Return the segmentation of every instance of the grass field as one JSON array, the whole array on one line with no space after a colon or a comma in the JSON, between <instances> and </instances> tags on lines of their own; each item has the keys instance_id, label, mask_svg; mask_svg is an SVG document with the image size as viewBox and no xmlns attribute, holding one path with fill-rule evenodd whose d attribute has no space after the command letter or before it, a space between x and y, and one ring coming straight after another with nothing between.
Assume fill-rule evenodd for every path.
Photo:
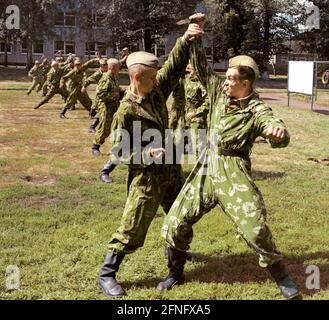
<instances>
[{"instance_id":1,"label":"grass field","mask_svg":"<svg viewBox=\"0 0 329 320\"><path fill-rule=\"evenodd\" d=\"M28 98L23 91L0 91L1 144L0 165L0 299L106 299L97 288L97 277L111 233L118 227L126 196L126 167L119 167L113 172L114 185L104 185L98 179L98 173L106 159L109 143L102 147L103 155L97 159L93 158L90 151L92 136L86 132L91 121L80 105L77 111L68 112L68 120L59 120L58 113L63 101L57 96L51 103L36 111L31 108L40 98L34 94ZM273 106L274 111L283 118L290 129L292 139L289 148L278 150L270 149L267 144L256 144L252 158L255 181L263 193L268 210L268 222L279 248L285 256L288 267L306 299L329 299L329 210L328 201L329 179L329 162L320 160L329 157L329 117L305 111ZM282 299L266 270L258 268L257 257L236 234L231 223L218 208L206 215L194 228L195 236L191 250L200 254L199 258L186 264L187 283L169 292L159 294L154 287L167 273L166 260L163 254L164 240L159 236L163 218L163 210L159 211L150 228L144 247L125 258L117 278L128 292L127 299ZM320 290L310 290L306 288L306 269L311 264L320 268ZM6 267L10 265L17 265L20 271L20 290L7 290L5 283L8 278ZM192 168L184 167L186 173ZM310 156L318 161L309 161Z\"/></svg>"}]
</instances>

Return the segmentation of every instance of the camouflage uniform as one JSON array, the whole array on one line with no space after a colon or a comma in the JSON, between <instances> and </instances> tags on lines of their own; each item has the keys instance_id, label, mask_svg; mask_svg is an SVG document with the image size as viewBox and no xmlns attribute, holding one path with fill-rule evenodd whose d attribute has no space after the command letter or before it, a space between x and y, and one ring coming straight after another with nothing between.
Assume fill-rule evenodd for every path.
<instances>
[{"instance_id":1,"label":"camouflage uniform","mask_svg":"<svg viewBox=\"0 0 329 320\"><path fill-rule=\"evenodd\" d=\"M112 75L108 73L104 73L96 89L96 98L98 101L98 111L97 116L99 119L99 124L96 131L94 138L93 145L100 146L105 143L105 139L109 136L114 113L117 111L118 107L124 91L120 88L119 83L117 77Z\"/></svg>"},{"instance_id":2,"label":"camouflage uniform","mask_svg":"<svg viewBox=\"0 0 329 320\"><path fill-rule=\"evenodd\" d=\"M48 88L49 90L47 94L44 98L35 108L36 109L45 104L54 96L57 94L59 94L64 98L62 99L66 100L68 96L68 93L65 87L61 86L60 82L62 77L67 71L67 69L61 67L57 70L51 68L47 75L47 80Z\"/></svg>"},{"instance_id":3,"label":"camouflage uniform","mask_svg":"<svg viewBox=\"0 0 329 320\"><path fill-rule=\"evenodd\" d=\"M209 106L207 97L207 93L205 88L197 78L191 75L186 75L185 79L181 79L178 85L173 92L173 105L171 117L171 128L182 128L189 129L187 128L198 129L206 129L207 115L209 111ZM195 113L191 120L186 118L187 113Z\"/></svg>"},{"instance_id":4,"label":"camouflage uniform","mask_svg":"<svg viewBox=\"0 0 329 320\"><path fill-rule=\"evenodd\" d=\"M47 81L47 77L49 70L50 72L51 67L48 61L46 59L42 64L42 68L43 82L41 88L42 86L42 95L45 96L47 95L48 91L48 85L49 85Z\"/></svg>"},{"instance_id":5,"label":"camouflage uniform","mask_svg":"<svg viewBox=\"0 0 329 320\"><path fill-rule=\"evenodd\" d=\"M98 84L102 77L104 73L100 70L98 70L90 76L86 79L85 79L83 83L83 87L87 88L89 85L94 84ZM91 112L92 112L96 113L98 110L98 106L99 100L97 96L98 95L96 95L91 107Z\"/></svg>"},{"instance_id":6,"label":"camouflage uniform","mask_svg":"<svg viewBox=\"0 0 329 320\"><path fill-rule=\"evenodd\" d=\"M192 43L191 48L192 63L202 84L206 87L210 103L210 132L211 136L217 135L216 141L210 141L211 147L204 149L203 154L190 175L165 220L162 230L162 234L171 247L184 251L188 249L193 237L192 226L218 204L232 221L246 242L259 256L259 264L263 267L269 266L282 259L281 253L277 250L270 231L266 224L266 211L261 193L253 181L251 175L250 154L255 138L262 134L265 129L274 126L287 129L281 120L274 116L270 108L254 93L244 99L237 100L226 97L222 89L223 81L208 67L205 55L200 43ZM280 143L270 140L271 146L275 148L288 146L289 140L288 134L285 140Z\"/></svg>"},{"instance_id":7,"label":"camouflage uniform","mask_svg":"<svg viewBox=\"0 0 329 320\"><path fill-rule=\"evenodd\" d=\"M78 100L89 113L91 108L92 102L86 91L83 94L81 91L83 82L86 77L85 71L90 68L98 64L98 59L94 59L89 61L82 65L82 67L79 71L75 69L72 70L62 78L63 84L70 80L69 95L67 99L62 112L65 113L65 111L69 109L75 105Z\"/></svg>"},{"instance_id":8,"label":"camouflage uniform","mask_svg":"<svg viewBox=\"0 0 329 320\"><path fill-rule=\"evenodd\" d=\"M158 86L144 99L136 96L128 89L113 120L112 133L123 128L130 133L131 145L131 152L128 159L116 159L114 154L121 140L119 135L115 135L111 158L112 162L119 160L129 163L128 188L128 196L119 228L112 236L109 245L109 252L116 254L132 253L139 247L143 246L147 231L160 205L167 214L184 182L183 174L181 166L176 164L171 165L148 163L147 158L149 150L146 142L141 142L142 148L141 165L131 163L136 153L132 147L137 137L133 135L133 125L137 123L141 124L141 136L147 129L156 129L160 131L164 140L165 129L168 129L168 114L166 106L166 101L173 89L179 81L179 76L185 69L189 59L189 45L180 38L176 44L163 68L157 74Z\"/></svg>"},{"instance_id":9,"label":"camouflage uniform","mask_svg":"<svg viewBox=\"0 0 329 320\"><path fill-rule=\"evenodd\" d=\"M44 76L43 72L42 65L34 65L30 71L29 70L28 76L34 79L33 80L32 84L28 90L27 94L29 95L35 88L37 93L41 90L41 89L44 82Z\"/></svg>"}]
</instances>

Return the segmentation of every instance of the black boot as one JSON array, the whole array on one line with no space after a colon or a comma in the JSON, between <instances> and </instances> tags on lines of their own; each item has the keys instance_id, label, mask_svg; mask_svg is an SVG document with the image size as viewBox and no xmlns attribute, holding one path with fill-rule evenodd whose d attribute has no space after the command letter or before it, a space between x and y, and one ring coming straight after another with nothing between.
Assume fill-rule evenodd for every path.
<instances>
[{"instance_id":1,"label":"black boot","mask_svg":"<svg viewBox=\"0 0 329 320\"><path fill-rule=\"evenodd\" d=\"M100 145L93 144L92 149L92 154L96 157L100 156L101 154L99 148L100 150Z\"/></svg>"},{"instance_id":2,"label":"black boot","mask_svg":"<svg viewBox=\"0 0 329 320\"><path fill-rule=\"evenodd\" d=\"M110 161L108 161L104 166L100 174L100 180L104 182L105 183L111 183L114 181L110 178L109 174L113 171L116 166Z\"/></svg>"},{"instance_id":3,"label":"black boot","mask_svg":"<svg viewBox=\"0 0 329 320\"><path fill-rule=\"evenodd\" d=\"M94 133L96 132L96 128L99 123L99 118L95 117L97 118L94 118L92 123L89 129L88 128L88 133Z\"/></svg>"},{"instance_id":4,"label":"black boot","mask_svg":"<svg viewBox=\"0 0 329 320\"><path fill-rule=\"evenodd\" d=\"M105 258L103 266L101 268L99 278L99 286L102 291L106 295L110 297L120 297L126 294L125 293L120 284L117 283L115 276L124 257L123 253L120 255L112 253L108 253Z\"/></svg>"},{"instance_id":5,"label":"black boot","mask_svg":"<svg viewBox=\"0 0 329 320\"><path fill-rule=\"evenodd\" d=\"M40 102L41 103L39 103L35 106L34 107L35 110L42 106L44 104Z\"/></svg>"},{"instance_id":6,"label":"black boot","mask_svg":"<svg viewBox=\"0 0 329 320\"><path fill-rule=\"evenodd\" d=\"M60 114L60 118L62 119L66 118L65 115L65 114L67 110L65 107L61 110Z\"/></svg>"},{"instance_id":7,"label":"black boot","mask_svg":"<svg viewBox=\"0 0 329 320\"><path fill-rule=\"evenodd\" d=\"M185 280L183 273L184 267L186 260L186 251L180 251L170 247L169 246L167 250L168 256L168 263L169 273L167 277L162 281L158 284L157 289L158 291L168 290L172 289L175 285L183 284Z\"/></svg>"},{"instance_id":8,"label":"black boot","mask_svg":"<svg viewBox=\"0 0 329 320\"><path fill-rule=\"evenodd\" d=\"M198 255L195 253L188 251L186 251L186 259L187 261L191 261L198 258ZM164 255L167 259L168 258L168 254L169 246L165 246L164 249Z\"/></svg>"},{"instance_id":9,"label":"black boot","mask_svg":"<svg viewBox=\"0 0 329 320\"><path fill-rule=\"evenodd\" d=\"M301 295L298 289L295 284L290 278L288 274L288 272L285 266L282 261L280 261L276 263L267 267L271 275L277 284L282 294L286 299L290 300L298 297Z\"/></svg>"}]
</instances>

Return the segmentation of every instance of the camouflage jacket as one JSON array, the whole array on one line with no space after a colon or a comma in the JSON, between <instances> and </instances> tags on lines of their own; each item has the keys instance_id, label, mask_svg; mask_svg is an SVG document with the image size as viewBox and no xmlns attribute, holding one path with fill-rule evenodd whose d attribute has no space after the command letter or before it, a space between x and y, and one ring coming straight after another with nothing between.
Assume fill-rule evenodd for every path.
<instances>
[{"instance_id":1,"label":"camouflage jacket","mask_svg":"<svg viewBox=\"0 0 329 320\"><path fill-rule=\"evenodd\" d=\"M97 70L96 72L91 75L86 79L84 80L83 85L86 89L89 85L94 84L98 84L104 73L100 70Z\"/></svg>"},{"instance_id":2,"label":"camouflage jacket","mask_svg":"<svg viewBox=\"0 0 329 320\"><path fill-rule=\"evenodd\" d=\"M189 113L194 113L194 118L206 118L209 111L209 106L206 89L197 78L189 74L184 78L181 79L176 87L173 92L173 105L172 112L177 114L172 115L178 119L181 118L182 126L186 122L185 115Z\"/></svg>"},{"instance_id":3,"label":"camouflage jacket","mask_svg":"<svg viewBox=\"0 0 329 320\"><path fill-rule=\"evenodd\" d=\"M43 76L43 69L41 65L40 66L36 66L36 65L32 67L28 74L30 76L28 77L37 78L42 78Z\"/></svg>"},{"instance_id":4,"label":"camouflage jacket","mask_svg":"<svg viewBox=\"0 0 329 320\"><path fill-rule=\"evenodd\" d=\"M61 85L60 84L61 79L64 74L64 69L62 68L58 68L60 69L56 70L53 68L51 68L47 75L47 82L52 85L57 86Z\"/></svg>"},{"instance_id":5,"label":"camouflage jacket","mask_svg":"<svg viewBox=\"0 0 329 320\"><path fill-rule=\"evenodd\" d=\"M73 68L70 72L63 76L62 81L64 83L68 80L70 80L72 89L76 88L81 89L83 84L83 82L87 77L85 71L89 68L94 67L97 63L99 66L98 59L93 59L91 60L90 60L84 64L82 66L81 70L77 70Z\"/></svg>"},{"instance_id":6,"label":"camouflage jacket","mask_svg":"<svg viewBox=\"0 0 329 320\"><path fill-rule=\"evenodd\" d=\"M96 95L99 100L104 102L107 104L115 105L117 108L123 95L124 91L124 90L120 88L118 80L118 78L108 73L104 73L98 84L97 88L96 89Z\"/></svg>"},{"instance_id":7,"label":"camouflage jacket","mask_svg":"<svg viewBox=\"0 0 329 320\"><path fill-rule=\"evenodd\" d=\"M286 130L286 127L281 119L277 118L269 107L260 99L258 94L254 92L249 96L243 99L238 100L227 97L223 91L223 84L224 80L214 72L208 65L205 53L200 40L197 40L191 46L191 60L193 67L196 71L199 79L206 89L208 95L210 111L210 133L217 136L216 142L219 148L235 150L240 150L250 154L255 139L262 134L265 129L274 126L279 127ZM288 134L285 139L280 143L273 140L269 141L273 148L283 147L288 146L290 139Z\"/></svg>"},{"instance_id":8,"label":"camouflage jacket","mask_svg":"<svg viewBox=\"0 0 329 320\"><path fill-rule=\"evenodd\" d=\"M156 129L157 133L161 134L162 145L157 147L164 147L165 139L165 130L168 129L168 114L166 102L173 89L177 84L181 74L183 74L189 59L189 43L184 42L181 37L179 38L163 67L158 71L157 78L158 83L151 93L144 98L138 97L132 93L130 89L128 89L125 96L121 102L119 108L114 117L111 130L114 135L113 146L111 152L111 161L115 163L123 163L127 164L131 167L145 167L153 163L149 156L150 142L140 141L144 132L150 129ZM123 130L129 133L130 143L130 147L129 152L121 152L121 137L120 132ZM134 148L140 143L141 148Z\"/></svg>"}]
</instances>

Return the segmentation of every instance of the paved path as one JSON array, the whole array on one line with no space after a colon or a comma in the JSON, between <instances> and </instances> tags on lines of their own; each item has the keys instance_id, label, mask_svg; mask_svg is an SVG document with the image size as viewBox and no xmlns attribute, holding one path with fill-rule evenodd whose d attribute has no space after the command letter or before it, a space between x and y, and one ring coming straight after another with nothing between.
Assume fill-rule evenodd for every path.
<instances>
[{"instance_id":1,"label":"paved path","mask_svg":"<svg viewBox=\"0 0 329 320\"><path fill-rule=\"evenodd\" d=\"M260 97L266 102L269 104L275 104L287 106L288 104L288 97L286 96L282 93L272 93L263 92L265 93L260 93ZM310 102L302 101L290 98L290 107L293 108L304 109L311 110L311 104ZM322 105L318 104L315 102L313 106L313 111L321 114L328 115L329 115L329 106Z\"/></svg>"}]
</instances>

